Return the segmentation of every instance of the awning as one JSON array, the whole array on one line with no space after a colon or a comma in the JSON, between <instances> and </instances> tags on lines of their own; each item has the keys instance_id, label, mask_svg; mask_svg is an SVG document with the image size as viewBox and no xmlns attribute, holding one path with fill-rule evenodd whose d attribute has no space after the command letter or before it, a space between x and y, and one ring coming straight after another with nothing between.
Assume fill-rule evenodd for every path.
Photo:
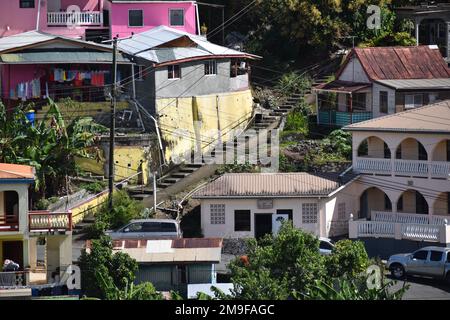
<instances>
[{"instance_id":1,"label":"awning","mask_svg":"<svg viewBox=\"0 0 450 320\"><path fill-rule=\"evenodd\" d=\"M369 83L359 83L337 80L331 82L319 85L313 88L313 91L322 92L331 92L346 93L348 94L360 91L371 87L373 85Z\"/></svg>"},{"instance_id":2,"label":"awning","mask_svg":"<svg viewBox=\"0 0 450 320\"><path fill-rule=\"evenodd\" d=\"M62 51L53 51L55 50L47 52L33 52L11 53L0 54L0 64L55 64L59 63L96 64L112 64L112 53L106 52L75 51L74 52ZM132 62L119 53L117 57L118 64L132 64Z\"/></svg>"},{"instance_id":3,"label":"awning","mask_svg":"<svg viewBox=\"0 0 450 320\"><path fill-rule=\"evenodd\" d=\"M394 80L377 80L377 82L388 87L399 90L450 90L450 78L436 78L434 79L416 79Z\"/></svg>"}]
</instances>

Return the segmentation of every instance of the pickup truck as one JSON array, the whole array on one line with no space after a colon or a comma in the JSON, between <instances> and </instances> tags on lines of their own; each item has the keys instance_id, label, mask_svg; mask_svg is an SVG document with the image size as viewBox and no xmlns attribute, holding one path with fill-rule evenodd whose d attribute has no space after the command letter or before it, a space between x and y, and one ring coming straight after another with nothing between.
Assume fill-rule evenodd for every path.
<instances>
[{"instance_id":1,"label":"pickup truck","mask_svg":"<svg viewBox=\"0 0 450 320\"><path fill-rule=\"evenodd\" d=\"M390 271L392 276L396 279L401 279L408 275L426 276L444 280L450 285L450 247L441 247L431 246L429 247L425 247L409 254L398 254L391 256L387 262L386 266Z\"/></svg>"}]
</instances>

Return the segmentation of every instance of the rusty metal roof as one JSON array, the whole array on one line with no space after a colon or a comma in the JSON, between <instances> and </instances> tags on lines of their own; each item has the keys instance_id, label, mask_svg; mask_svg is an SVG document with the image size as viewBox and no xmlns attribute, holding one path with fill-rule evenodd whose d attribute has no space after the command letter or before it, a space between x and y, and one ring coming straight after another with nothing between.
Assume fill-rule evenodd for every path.
<instances>
[{"instance_id":1,"label":"rusty metal roof","mask_svg":"<svg viewBox=\"0 0 450 320\"><path fill-rule=\"evenodd\" d=\"M344 128L344 130L355 131L376 131L399 132L426 133L442 133L446 134L450 133L450 100L446 100L446 101L406 111L378 118L350 125Z\"/></svg>"},{"instance_id":2,"label":"rusty metal roof","mask_svg":"<svg viewBox=\"0 0 450 320\"><path fill-rule=\"evenodd\" d=\"M366 89L367 88L369 88L373 85L370 83L358 83L346 81L338 80L336 80L331 82L318 85L318 86L314 87L314 90L323 91L336 92L351 93Z\"/></svg>"},{"instance_id":3,"label":"rusty metal roof","mask_svg":"<svg viewBox=\"0 0 450 320\"><path fill-rule=\"evenodd\" d=\"M206 198L266 198L307 197L320 197L327 196L354 177L345 176L345 181L340 181L339 174L322 174L300 173L236 173L234 174L225 174L198 191L192 196L197 199Z\"/></svg>"},{"instance_id":4,"label":"rusty metal roof","mask_svg":"<svg viewBox=\"0 0 450 320\"><path fill-rule=\"evenodd\" d=\"M444 60L438 48L434 46L412 46L408 47L384 47L354 48L349 54L346 61L336 77L337 79L343 71L347 63L354 57L358 58L367 76L372 80L405 79L423 79L450 78L450 70Z\"/></svg>"}]
</instances>

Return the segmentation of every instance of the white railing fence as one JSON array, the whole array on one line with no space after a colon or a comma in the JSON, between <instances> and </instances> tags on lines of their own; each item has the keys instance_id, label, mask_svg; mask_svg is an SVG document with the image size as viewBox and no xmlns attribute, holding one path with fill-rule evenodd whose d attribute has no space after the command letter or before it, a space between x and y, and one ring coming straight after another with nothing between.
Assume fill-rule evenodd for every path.
<instances>
[{"instance_id":1,"label":"white railing fence","mask_svg":"<svg viewBox=\"0 0 450 320\"><path fill-rule=\"evenodd\" d=\"M395 224L393 223L378 222L364 221L358 221L357 230L359 237L372 237L395 238Z\"/></svg>"},{"instance_id":2,"label":"white railing fence","mask_svg":"<svg viewBox=\"0 0 450 320\"><path fill-rule=\"evenodd\" d=\"M50 26L65 26L70 25L74 26L91 25L103 25L103 13L98 11L80 12L47 12L47 24Z\"/></svg>"},{"instance_id":3,"label":"white railing fence","mask_svg":"<svg viewBox=\"0 0 450 320\"><path fill-rule=\"evenodd\" d=\"M445 223L446 217L442 216L429 215L406 213L397 213L377 211L372 211L371 216L373 221L387 222L402 223L418 224L435 225L444 225Z\"/></svg>"},{"instance_id":4,"label":"white railing fence","mask_svg":"<svg viewBox=\"0 0 450 320\"><path fill-rule=\"evenodd\" d=\"M403 224L401 229L402 237L403 239L416 240L434 241L439 242L440 238L441 227L436 225L414 224Z\"/></svg>"}]
</instances>

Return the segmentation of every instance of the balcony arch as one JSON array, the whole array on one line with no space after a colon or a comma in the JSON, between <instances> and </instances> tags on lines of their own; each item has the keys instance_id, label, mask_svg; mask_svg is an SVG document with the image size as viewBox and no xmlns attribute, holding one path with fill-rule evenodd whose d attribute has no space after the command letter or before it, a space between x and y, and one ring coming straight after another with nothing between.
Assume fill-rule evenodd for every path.
<instances>
[{"instance_id":1,"label":"balcony arch","mask_svg":"<svg viewBox=\"0 0 450 320\"><path fill-rule=\"evenodd\" d=\"M428 201L424 195L420 191L413 189L408 189L402 193L399 197L397 201L397 212L404 213L429 214L430 205Z\"/></svg>"},{"instance_id":2,"label":"balcony arch","mask_svg":"<svg viewBox=\"0 0 450 320\"><path fill-rule=\"evenodd\" d=\"M432 161L449 162L450 162L450 139L444 139L437 143L434 147L432 151Z\"/></svg>"},{"instance_id":3,"label":"balcony arch","mask_svg":"<svg viewBox=\"0 0 450 320\"><path fill-rule=\"evenodd\" d=\"M378 137L374 136L370 136L362 141L359 145L357 151L358 157L377 158L391 159L391 151L387 143L382 139Z\"/></svg>"},{"instance_id":4,"label":"balcony arch","mask_svg":"<svg viewBox=\"0 0 450 320\"><path fill-rule=\"evenodd\" d=\"M433 206L433 214L437 215L448 216L450 217L450 191L448 192L443 192L438 195L435 200Z\"/></svg>"},{"instance_id":5,"label":"balcony arch","mask_svg":"<svg viewBox=\"0 0 450 320\"><path fill-rule=\"evenodd\" d=\"M19 195L17 191L8 190L0 192L0 202L1 206L0 215L0 224L3 230L12 231L17 231L19 222Z\"/></svg>"},{"instance_id":6,"label":"balcony arch","mask_svg":"<svg viewBox=\"0 0 450 320\"><path fill-rule=\"evenodd\" d=\"M417 160L428 161L428 153L424 146L421 142L414 138L406 138L397 146L395 158L398 160Z\"/></svg>"},{"instance_id":7,"label":"balcony arch","mask_svg":"<svg viewBox=\"0 0 450 320\"><path fill-rule=\"evenodd\" d=\"M371 218L371 211L383 211L392 212L392 202L390 197L384 191L377 187L367 187L361 194L359 198L360 204L359 218Z\"/></svg>"}]
</instances>

